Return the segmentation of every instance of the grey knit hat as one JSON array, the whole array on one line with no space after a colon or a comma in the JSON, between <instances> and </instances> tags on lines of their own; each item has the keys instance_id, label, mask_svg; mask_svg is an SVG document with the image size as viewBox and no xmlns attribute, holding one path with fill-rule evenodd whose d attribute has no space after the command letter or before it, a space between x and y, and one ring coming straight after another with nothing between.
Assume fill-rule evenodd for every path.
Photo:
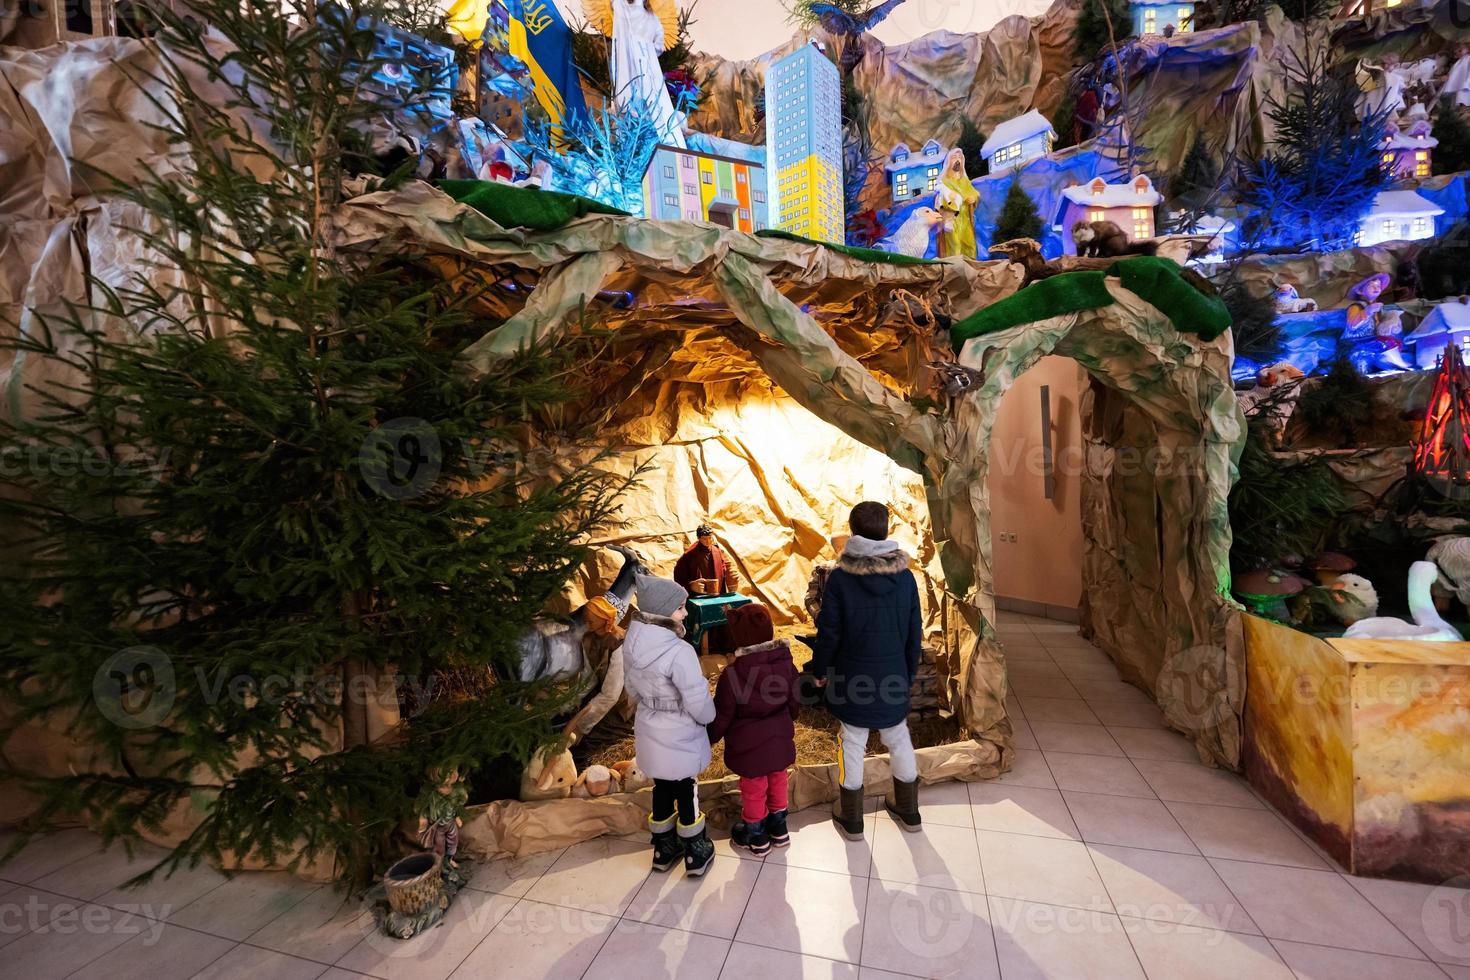
<instances>
[{"instance_id":1,"label":"grey knit hat","mask_svg":"<svg viewBox=\"0 0 1470 980\"><path fill-rule=\"evenodd\" d=\"M637 604L640 611L649 615L668 618L684 606L689 594L686 589L670 579L649 575L636 575L635 582Z\"/></svg>"}]
</instances>

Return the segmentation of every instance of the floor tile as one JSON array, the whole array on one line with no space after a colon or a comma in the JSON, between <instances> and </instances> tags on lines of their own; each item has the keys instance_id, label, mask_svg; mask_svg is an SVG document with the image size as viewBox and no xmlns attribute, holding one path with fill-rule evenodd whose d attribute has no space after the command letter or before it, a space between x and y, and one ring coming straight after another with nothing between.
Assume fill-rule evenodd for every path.
<instances>
[{"instance_id":1,"label":"floor tile","mask_svg":"<svg viewBox=\"0 0 1470 980\"><path fill-rule=\"evenodd\" d=\"M1045 641L1059 637L1068 638L1077 642L1090 644L1091 641L1081 636L1078 625L1057 620L1050 620L1035 616L1028 624L1031 629Z\"/></svg>"},{"instance_id":2,"label":"floor tile","mask_svg":"<svg viewBox=\"0 0 1470 980\"><path fill-rule=\"evenodd\" d=\"M467 890L460 893L448 909L441 924L407 940L394 939L374 929L336 963L338 967L392 980L441 980L454 972L508 914L528 904L502 895ZM523 963L531 963L538 948L537 940L557 933L558 925L584 926L594 920L602 922L597 947L614 920L584 912L539 906L547 910L542 931L519 937L514 960L508 955L509 945L487 959L480 975L515 976ZM520 921L524 922L530 913L520 912ZM585 959L589 963L596 950L589 951Z\"/></svg>"},{"instance_id":3,"label":"floor tile","mask_svg":"<svg viewBox=\"0 0 1470 980\"><path fill-rule=\"evenodd\" d=\"M1009 664L1007 672L1008 677L1023 677L1047 680L1052 679L1058 680L1063 679L1065 675L1060 665L1054 662L1033 661L1029 662Z\"/></svg>"},{"instance_id":4,"label":"floor tile","mask_svg":"<svg viewBox=\"0 0 1470 980\"><path fill-rule=\"evenodd\" d=\"M1470 890L1406 882L1348 877L1347 881L1415 943L1423 953L1436 962L1470 966Z\"/></svg>"},{"instance_id":5,"label":"floor tile","mask_svg":"<svg viewBox=\"0 0 1470 980\"><path fill-rule=\"evenodd\" d=\"M914 885L897 885L875 879L869 882L861 958L862 966L928 978L964 977L968 980L1000 979L986 897L982 895Z\"/></svg>"},{"instance_id":6,"label":"floor tile","mask_svg":"<svg viewBox=\"0 0 1470 980\"><path fill-rule=\"evenodd\" d=\"M1100 721L1081 699L1026 697L1024 701L1024 708L1028 722L1057 722L1093 725L1101 725Z\"/></svg>"},{"instance_id":7,"label":"floor tile","mask_svg":"<svg viewBox=\"0 0 1470 980\"><path fill-rule=\"evenodd\" d=\"M1006 640L1004 644L1004 655L1008 665L1015 665L1025 663L1051 663L1055 662L1048 651L1037 643L1019 643L1014 641Z\"/></svg>"},{"instance_id":8,"label":"floor tile","mask_svg":"<svg viewBox=\"0 0 1470 980\"><path fill-rule=\"evenodd\" d=\"M1105 725L1115 728L1134 728L1161 729L1166 727L1162 711L1153 703L1136 703L1088 699L1086 703L1095 716Z\"/></svg>"},{"instance_id":9,"label":"floor tile","mask_svg":"<svg viewBox=\"0 0 1470 980\"><path fill-rule=\"evenodd\" d=\"M1272 942L1286 963L1293 969L1297 980L1417 980L1444 980L1444 973L1430 962L1279 940Z\"/></svg>"},{"instance_id":10,"label":"floor tile","mask_svg":"<svg viewBox=\"0 0 1470 980\"><path fill-rule=\"evenodd\" d=\"M650 873L650 852L647 846L618 840L599 839L570 846L527 892L525 897L544 903L617 916L628 906Z\"/></svg>"},{"instance_id":11,"label":"floor tile","mask_svg":"<svg viewBox=\"0 0 1470 980\"><path fill-rule=\"evenodd\" d=\"M1116 678L1116 667L1107 655L1093 646L1085 644L1064 644L1050 641L1045 644L1044 648L1052 659L1060 665L1073 664L1098 664L1114 667L1114 674Z\"/></svg>"},{"instance_id":12,"label":"floor tile","mask_svg":"<svg viewBox=\"0 0 1470 980\"><path fill-rule=\"evenodd\" d=\"M375 980L370 975L335 967L329 969L316 980Z\"/></svg>"},{"instance_id":13,"label":"floor tile","mask_svg":"<svg viewBox=\"0 0 1470 980\"><path fill-rule=\"evenodd\" d=\"M6 882L4 894L0 896L0 948L44 926L57 915L76 914L77 910L84 908L88 904L79 900L46 892L31 885L12 885Z\"/></svg>"},{"instance_id":14,"label":"floor tile","mask_svg":"<svg viewBox=\"0 0 1470 980\"><path fill-rule=\"evenodd\" d=\"M187 980L216 961L236 945L235 941L167 924L156 938L150 934L141 935L109 951L98 961L80 972L93 976L104 976L109 980ZM325 969L325 964L319 964L318 973Z\"/></svg>"},{"instance_id":15,"label":"floor tile","mask_svg":"<svg viewBox=\"0 0 1470 980\"><path fill-rule=\"evenodd\" d=\"M1005 980L1144 980L1145 976L1118 917L1104 912L1044 905L992 897L989 904L1001 973Z\"/></svg>"},{"instance_id":16,"label":"floor tile","mask_svg":"<svg viewBox=\"0 0 1470 980\"><path fill-rule=\"evenodd\" d=\"M979 829L1074 840L1079 839L1077 828L1060 793L1054 790L989 783L972 783L970 789L975 828Z\"/></svg>"},{"instance_id":17,"label":"floor tile","mask_svg":"<svg viewBox=\"0 0 1470 980\"><path fill-rule=\"evenodd\" d=\"M1116 730L1109 729L1110 733L1130 758L1202 764L1194 745L1180 734L1166 729L1147 729L1123 727Z\"/></svg>"},{"instance_id":18,"label":"floor tile","mask_svg":"<svg viewBox=\"0 0 1470 980\"><path fill-rule=\"evenodd\" d=\"M1098 725L1037 721L1029 722L1043 752L1065 752L1124 758L1124 752L1111 737L1105 727Z\"/></svg>"},{"instance_id":19,"label":"floor tile","mask_svg":"<svg viewBox=\"0 0 1470 980\"><path fill-rule=\"evenodd\" d=\"M1267 937L1416 958L1420 955L1414 945L1340 875L1330 872L1227 860L1211 859L1211 864Z\"/></svg>"},{"instance_id":20,"label":"floor tile","mask_svg":"<svg viewBox=\"0 0 1470 980\"><path fill-rule=\"evenodd\" d=\"M176 911L168 918L169 922L226 938L243 940L315 892L318 887L281 872L241 872L222 885Z\"/></svg>"},{"instance_id":21,"label":"floor tile","mask_svg":"<svg viewBox=\"0 0 1470 980\"><path fill-rule=\"evenodd\" d=\"M241 944L236 946L196 975L193 980L258 980L265 977L271 980L313 980L321 975L327 968L323 963L307 960L251 945Z\"/></svg>"},{"instance_id":22,"label":"floor tile","mask_svg":"<svg viewBox=\"0 0 1470 980\"><path fill-rule=\"evenodd\" d=\"M1063 677L1017 676L1013 670L1008 679L1009 689L1014 693L1023 697L1064 698L1080 699L1082 695L1074 685Z\"/></svg>"},{"instance_id":23,"label":"floor tile","mask_svg":"<svg viewBox=\"0 0 1470 980\"><path fill-rule=\"evenodd\" d=\"M1131 919L1124 917L1123 926L1148 977L1163 980L1170 978L1187 978L1195 980L1294 980L1292 972L1280 957L1269 940L1261 936L1239 935L1218 930L1155 920Z\"/></svg>"},{"instance_id":24,"label":"floor tile","mask_svg":"<svg viewBox=\"0 0 1470 980\"><path fill-rule=\"evenodd\" d=\"M716 858L703 876L687 878L679 868L665 874L650 874L623 914L625 919L728 939L734 936L761 869L761 863Z\"/></svg>"},{"instance_id":25,"label":"floor tile","mask_svg":"<svg viewBox=\"0 0 1470 980\"><path fill-rule=\"evenodd\" d=\"M967 783L960 781L949 781L928 785L921 785L919 789L920 810L923 826L938 825L969 828L973 828L973 818L971 813ZM880 819L888 820L892 817L880 801L874 812Z\"/></svg>"},{"instance_id":26,"label":"floor tile","mask_svg":"<svg viewBox=\"0 0 1470 980\"><path fill-rule=\"evenodd\" d=\"M586 972L588 977L633 978L640 980L717 980L731 944L728 940L625 920L617 924ZM758 866L751 866L749 870L758 874Z\"/></svg>"},{"instance_id":27,"label":"floor tile","mask_svg":"<svg viewBox=\"0 0 1470 980\"><path fill-rule=\"evenodd\" d=\"M5 975L20 978L53 978L66 977L134 938L159 937L167 925L132 913L126 913L93 905L71 905L53 915L39 928L5 945L3 959Z\"/></svg>"},{"instance_id":28,"label":"floor tile","mask_svg":"<svg viewBox=\"0 0 1470 980\"><path fill-rule=\"evenodd\" d=\"M1147 693L1121 680L1100 680L1088 679L1071 682L1075 690L1085 699L1090 702L1095 700L1150 705L1154 703Z\"/></svg>"},{"instance_id":29,"label":"floor tile","mask_svg":"<svg viewBox=\"0 0 1470 980\"><path fill-rule=\"evenodd\" d=\"M857 963L862 945L862 919L866 898L867 880L833 873L765 863L736 936L737 941L763 944L775 948Z\"/></svg>"},{"instance_id":30,"label":"floor tile","mask_svg":"<svg viewBox=\"0 0 1470 980\"><path fill-rule=\"evenodd\" d=\"M73 862L96 854L100 849L100 840L92 832L81 829L68 829L54 832L32 839L20 853L0 867L0 878L17 883L30 883Z\"/></svg>"},{"instance_id":31,"label":"floor tile","mask_svg":"<svg viewBox=\"0 0 1470 980\"><path fill-rule=\"evenodd\" d=\"M324 885L249 936L248 943L282 953L333 964L375 928L369 904L361 898Z\"/></svg>"},{"instance_id":32,"label":"floor tile","mask_svg":"<svg viewBox=\"0 0 1470 980\"><path fill-rule=\"evenodd\" d=\"M1018 719L1013 719L1013 743L1016 748L1039 749L1039 746L1028 723Z\"/></svg>"},{"instance_id":33,"label":"floor tile","mask_svg":"<svg viewBox=\"0 0 1470 980\"><path fill-rule=\"evenodd\" d=\"M784 980L859 980L859 969L855 964L768 948L736 941L731 947L720 976L722 980L751 980L755 978L768 978Z\"/></svg>"},{"instance_id":34,"label":"floor tile","mask_svg":"<svg viewBox=\"0 0 1470 980\"><path fill-rule=\"evenodd\" d=\"M521 901L493 926L488 936L474 938L477 942L451 975L457 980L477 980L484 977L511 978L518 980L572 980L585 974L618 923L613 917L596 913L547 905L526 899Z\"/></svg>"},{"instance_id":35,"label":"floor tile","mask_svg":"<svg viewBox=\"0 0 1470 980\"><path fill-rule=\"evenodd\" d=\"M1001 776L989 781L991 785L1005 785L1055 789L1056 783L1046 762L1044 754L1040 750L1019 748L1015 750L1013 768Z\"/></svg>"},{"instance_id":36,"label":"floor tile","mask_svg":"<svg viewBox=\"0 0 1470 980\"><path fill-rule=\"evenodd\" d=\"M94 899L95 903L127 910L136 910L149 917L165 919L229 881L228 877L205 862L193 868L181 867L168 876L162 871L146 883L135 887L109 889ZM302 882L303 890L309 890L315 886Z\"/></svg>"},{"instance_id":37,"label":"floor tile","mask_svg":"<svg viewBox=\"0 0 1470 980\"><path fill-rule=\"evenodd\" d=\"M83 900L91 901L153 867L169 853L163 849L146 844L135 845L131 856L120 842L65 866L33 880L32 884L49 892ZM154 880L163 879L161 871Z\"/></svg>"},{"instance_id":38,"label":"floor tile","mask_svg":"<svg viewBox=\"0 0 1470 980\"><path fill-rule=\"evenodd\" d=\"M791 843L787 848L773 849L766 857L765 864L797 867L867 877L871 864L871 841L876 828L876 816L870 814L865 821L865 838L860 841L848 841L832 823L830 806L823 804L792 814L788 821Z\"/></svg>"},{"instance_id":39,"label":"floor tile","mask_svg":"<svg viewBox=\"0 0 1470 980\"><path fill-rule=\"evenodd\" d=\"M1154 793L1129 759L1061 752L1045 751L1046 761L1059 789L1066 790L1155 799Z\"/></svg>"},{"instance_id":40,"label":"floor tile","mask_svg":"<svg viewBox=\"0 0 1470 980\"><path fill-rule=\"evenodd\" d=\"M1241 903L1229 890L1206 859L1199 856L1108 845L1089 845L1095 865L1119 914L1125 917L1144 918L1241 933L1260 933Z\"/></svg>"},{"instance_id":41,"label":"floor tile","mask_svg":"<svg viewBox=\"0 0 1470 980\"><path fill-rule=\"evenodd\" d=\"M1104 680L1111 681L1118 679L1118 672L1116 666L1109 662L1088 661L1058 661L1064 675L1070 680Z\"/></svg>"},{"instance_id":42,"label":"floor tile","mask_svg":"<svg viewBox=\"0 0 1470 980\"><path fill-rule=\"evenodd\" d=\"M1155 793L1165 801L1263 809L1264 806L1241 777L1225 770L1211 768L1195 762L1170 762L1148 759L1135 759L1134 764Z\"/></svg>"},{"instance_id":43,"label":"floor tile","mask_svg":"<svg viewBox=\"0 0 1470 980\"><path fill-rule=\"evenodd\" d=\"M893 884L915 884L977 892L985 892L981 858L976 847L975 832L968 828L925 824L921 833L908 833L890 821L878 821L874 843L871 876Z\"/></svg>"},{"instance_id":44,"label":"floor tile","mask_svg":"<svg viewBox=\"0 0 1470 980\"><path fill-rule=\"evenodd\" d=\"M500 860L476 865L467 887L476 890L495 892L513 897L524 897L526 893L565 851L564 847L518 859ZM639 835L644 842L648 838L646 833Z\"/></svg>"},{"instance_id":45,"label":"floor tile","mask_svg":"<svg viewBox=\"0 0 1470 980\"><path fill-rule=\"evenodd\" d=\"M979 831L977 837L988 895L1054 905L1113 911L1110 899L1086 846L1079 842L1053 840L1029 836Z\"/></svg>"},{"instance_id":46,"label":"floor tile","mask_svg":"<svg viewBox=\"0 0 1470 980\"><path fill-rule=\"evenodd\" d=\"M1330 868L1280 816L1270 810L1171 802L1166 805L1200 851L1205 856L1326 870Z\"/></svg>"},{"instance_id":47,"label":"floor tile","mask_svg":"<svg viewBox=\"0 0 1470 980\"><path fill-rule=\"evenodd\" d=\"M1063 792L1063 797L1080 831L1081 839L1090 843L1119 845L1190 854L1200 853L1161 801L1089 793Z\"/></svg>"},{"instance_id":48,"label":"floor tile","mask_svg":"<svg viewBox=\"0 0 1470 980\"><path fill-rule=\"evenodd\" d=\"M1007 716L1013 721L1025 719L1025 715L1024 710L1018 698L1012 693L1008 693L1004 701L1004 705Z\"/></svg>"}]
</instances>

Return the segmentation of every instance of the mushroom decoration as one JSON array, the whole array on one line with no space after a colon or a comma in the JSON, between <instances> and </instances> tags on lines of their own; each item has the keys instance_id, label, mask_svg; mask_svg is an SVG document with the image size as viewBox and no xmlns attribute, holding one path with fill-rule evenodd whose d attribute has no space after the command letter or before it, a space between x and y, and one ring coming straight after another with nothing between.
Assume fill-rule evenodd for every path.
<instances>
[{"instance_id":1,"label":"mushroom decoration","mask_svg":"<svg viewBox=\"0 0 1470 980\"><path fill-rule=\"evenodd\" d=\"M1307 581L1289 572L1263 569L1245 573L1236 577L1231 588L1239 600L1256 614L1269 618L1284 621L1290 619L1285 601L1302 592L1308 585Z\"/></svg>"},{"instance_id":2,"label":"mushroom decoration","mask_svg":"<svg viewBox=\"0 0 1470 980\"><path fill-rule=\"evenodd\" d=\"M1356 563L1352 558L1342 553L1327 551L1319 554L1310 561L1307 566L1321 585L1330 586L1341 576L1355 569Z\"/></svg>"}]
</instances>

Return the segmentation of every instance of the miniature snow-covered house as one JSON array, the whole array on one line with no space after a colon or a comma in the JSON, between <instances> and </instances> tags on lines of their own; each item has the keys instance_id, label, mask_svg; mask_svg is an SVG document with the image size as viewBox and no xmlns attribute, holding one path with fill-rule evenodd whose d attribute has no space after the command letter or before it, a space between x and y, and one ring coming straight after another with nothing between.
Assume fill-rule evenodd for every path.
<instances>
[{"instance_id":1,"label":"miniature snow-covered house","mask_svg":"<svg viewBox=\"0 0 1470 980\"><path fill-rule=\"evenodd\" d=\"M1423 106L1417 104L1409 110L1409 122L1406 128L1401 128L1395 123L1388 123L1383 143L1381 162L1390 179L1399 180L1412 178L1423 179L1432 175L1432 149L1438 145L1438 140L1431 135L1432 125Z\"/></svg>"},{"instance_id":2,"label":"miniature snow-covered house","mask_svg":"<svg viewBox=\"0 0 1470 980\"><path fill-rule=\"evenodd\" d=\"M1140 36L1165 34L1171 27L1173 33L1186 33L1193 30L1195 4L1191 2L1165 2L1161 0L1132 0L1133 32Z\"/></svg>"},{"instance_id":3,"label":"miniature snow-covered house","mask_svg":"<svg viewBox=\"0 0 1470 980\"><path fill-rule=\"evenodd\" d=\"M885 170L889 182L894 204L901 203L935 190L940 180L943 164L949 149L932 139L925 143L918 153L911 151L907 144L900 143L891 148Z\"/></svg>"},{"instance_id":4,"label":"miniature snow-covered house","mask_svg":"<svg viewBox=\"0 0 1470 980\"><path fill-rule=\"evenodd\" d=\"M1357 238L1357 245L1366 246L1391 241L1408 241L1433 237L1436 233L1436 218L1445 213L1444 209L1412 190L1390 190L1379 192L1369 213L1362 219Z\"/></svg>"},{"instance_id":5,"label":"miniature snow-covered house","mask_svg":"<svg viewBox=\"0 0 1470 980\"><path fill-rule=\"evenodd\" d=\"M1037 110L1033 109L1024 114L1000 123L981 147L981 155L987 163L990 174L1018 168L1050 152L1057 135L1050 121Z\"/></svg>"},{"instance_id":6,"label":"miniature snow-covered house","mask_svg":"<svg viewBox=\"0 0 1470 980\"><path fill-rule=\"evenodd\" d=\"M1076 249L1070 232L1077 221L1112 221L1121 227L1130 241L1152 238L1155 232L1154 209L1163 199L1147 175L1139 174L1124 182L1111 185L1099 177L1086 184L1072 186L1063 190L1056 228L1064 243L1064 254L1075 254Z\"/></svg>"},{"instance_id":7,"label":"miniature snow-covered house","mask_svg":"<svg viewBox=\"0 0 1470 980\"><path fill-rule=\"evenodd\" d=\"M1412 349L1414 366L1421 369L1434 369L1446 347L1452 344L1463 347L1470 341L1470 304L1457 301L1436 304L1416 329L1403 337L1404 344Z\"/></svg>"}]
</instances>

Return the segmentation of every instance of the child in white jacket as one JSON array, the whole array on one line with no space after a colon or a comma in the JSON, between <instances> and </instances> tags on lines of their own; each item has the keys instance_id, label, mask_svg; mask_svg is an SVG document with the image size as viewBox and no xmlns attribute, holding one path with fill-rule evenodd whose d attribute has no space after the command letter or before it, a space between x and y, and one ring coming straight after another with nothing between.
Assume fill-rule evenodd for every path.
<instances>
[{"instance_id":1,"label":"child in white jacket","mask_svg":"<svg viewBox=\"0 0 1470 980\"><path fill-rule=\"evenodd\" d=\"M715 707L694 649L683 637L688 591L670 579L640 575L636 580L638 615L629 627L623 645L625 690L637 703L635 722L636 766L654 780L652 812L649 821L652 837L654 871L666 872L683 856L687 875L700 876L707 870L714 853L698 803L696 778L710 764L711 754L706 727L715 717Z\"/></svg>"}]
</instances>

